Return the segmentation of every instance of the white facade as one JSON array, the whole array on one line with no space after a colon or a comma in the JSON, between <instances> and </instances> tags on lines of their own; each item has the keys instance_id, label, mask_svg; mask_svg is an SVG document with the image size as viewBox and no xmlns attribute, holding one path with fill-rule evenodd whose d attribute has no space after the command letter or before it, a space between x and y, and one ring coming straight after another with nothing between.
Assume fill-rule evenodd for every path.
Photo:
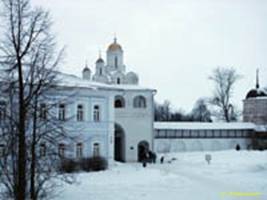
<instances>
[{"instance_id":1,"label":"white facade","mask_svg":"<svg viewBox=\"0 0 267 200\"><path fill-rule=\"evenodd\" d=\"M112 44L108 46L106 58L106 64L100 55L95 64L95 72L90 81L88 73L92 71L86 66L83 71L83 79L89 81L97 82L106 86L112 87L114 92L114 101L112 106L114 107L114 133L113 150L111 149L114 155L114 159L118 161L134 162L140 159L140 154L145 150L153 150L153 127L154 111L153 106L155 90L148 88L139 87L139 78L137 74L133 72L127 72L124 62L122 46L118 44L116 38L115 38Z\"/></svg>"},{"instance_id":2,"label":"white facade","mask_svg":"<svg viewBox=\"0 0 267 200\"><path fill-rule=\"evenodd\" d=\"M107 88L89 83L77 77L71 76L72 75L61 74L60 76L61 82L55 90L51 90L48 94L50 98L50 102L44 102L47 104L58 104L58 106L52 110L54 117L59 118L63 116L61 113L64 104L64 127L66 131L74 140L61 141L58 145L60 146L64 146L64 157L74 158L100 156L107 158L109 162L113 161L113 146L112 144L114 136L114 118L113 97L114 92L111 88Z\"/></svg>"}]
</instances>

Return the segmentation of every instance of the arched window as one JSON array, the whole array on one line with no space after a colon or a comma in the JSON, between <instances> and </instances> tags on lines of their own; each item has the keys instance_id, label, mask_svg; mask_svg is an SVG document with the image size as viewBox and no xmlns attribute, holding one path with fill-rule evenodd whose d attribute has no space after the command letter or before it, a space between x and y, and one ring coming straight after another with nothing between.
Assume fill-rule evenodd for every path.
<instances>
[{"instance_id":1,"label":"arched window","mask_svg":"<svg viewBox=\"0 0 267 200\"><path fill-rule=\"evenodd\" d=\"M102 75L103 73L103 71L101 67L99 70L99 74Z\"/></svg>"},{"instance_id":2,"label":"arched window","mask_svg":"<svg viewBox=\"0 0 267 200\"><path fill-rule=\"evenodd\" d=\"M0 101L0 123L4 121L5 121L6 117L6 102L4 101Z\"/></svg>"},{"instance_id":3,"label":"arched window","mask_svg":"<svg viewBox=\"0 0 267 200\"><path fill-rule=\"evenodd\" d=\"M94 143L93 146L93 157L97 157L100 156L100 144L98 143Z\"/></svg>"},{"instance_id":4,"label":"arched window","mask_svg":"<svg viewBox=\"0 0 267 200\"><path fill-rule=\"evenodd\" d=\"M93 114L93 118L95 122L99 122L100 120L100 106L99 105L95 105L94 108Z\"/></svg>"},{"instance_id":5,"label":"arched window","mask_svg":"<svg viewBox=\"0 0 267 200\"><path fill-rule=\"evenodd\" d=\"M65 104L60 104L59 107L58 119L62 121L65 121L66 117L66 108Z\"/></svg>"},{"instance_id":6,"label":"arched window","mask_svg":"<svg viewBox=\"0 0 267 200\"><path fill-rule=\"evenodd\" d=\"M116 55L114 59L115 68L117 69L118 67L118 59Z\"/></svg>"},{"instance_id":7,"label":"arched window","mask_svg":"<svg viewBox=\"0 0 267 200\"><path fill-rule=\"evenodd\" d=\"M48 112L47 107L45 103L41 103L43 104L40 104L40 118L44 120L48 119L47 118L47 116Z\"/></svg>"},{"instance_id":8,"label":"arched window","mask_svg":"<svg viewBox=\"0 0 267 200\"><path fill-rule=\"evenodd\" d=\"M125 101L123 97L118 95L119 96L115 96L114 107L117 108L124 108L125 106Z\"/></svg>"},{"instance_id":9,"label":"arched window","mask_svg":"<svg viewBox=\"0 0 267 200\"><path fill-rule=\"evenodd\" d=\"M58 153L60 157L64 158L65 156L65 144L62 143L60 144L59 145Z\"/></svg>"},{"instance_id":10,"label":"arched window","mask_svg":"<svg viewBox=\"0 0 267 200\"><path fill-rule=\"evenodd\" d=\"M76 148L76 157L78 158L82 158L83 156L83 147L82 143L77 143Z\"/></svg>"},{"instance_id":11,"label":"arched window","mask_svg":"<svg viewBox=\"0 0 267 200\"><path fill-rule=\"evenodd\" d=\"M134 108L146 108L147 104L146 106L146 101L145 97L141 96L138 96L134 98L134 100L133 104Z\"/></svg>"},{"instance_id":12,"label":"arched window","mask_svg":"<svg viewBox=\"0 0 267 200\"><path fill-rule=\"evenodd\" d=\"M77 108L77 121L83 121L84 119L84 114L83 105L78 105Z\"/></svg>"},{"instance_id":13,"label":"arched window","mask_svg":"<svg viewBox=\"0 0 267 200\"><path fill-rule=\"evenodd\" d=\"M41 143L40 146L40 157L45 157L46 155L46 147L45 143Z\"/></svg>"}]
</instances>

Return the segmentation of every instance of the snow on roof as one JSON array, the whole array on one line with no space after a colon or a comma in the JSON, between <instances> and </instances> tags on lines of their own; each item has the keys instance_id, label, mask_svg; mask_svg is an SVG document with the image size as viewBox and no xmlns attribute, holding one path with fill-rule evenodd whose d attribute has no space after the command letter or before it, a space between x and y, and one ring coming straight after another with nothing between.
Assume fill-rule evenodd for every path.
<instances>
[{"instance_id":1,"label":"snow on roof","mask_svg":"<svg viewBox=\"0 0 267 200\"><path fill-rule=\"evenodd\" d=\"M255 129L257 132L266 132L267 130L267 125L257 125Z\"/></svg>"},{"instance_id":2,"label":"snow on roof","mask_svg":"<svg viewBox=\"0 0 267 200\"><path fill-rule=\"evenodd\" d=\"M127 85L123 84L117 85L113 85L102 83L86 80L83 79L74 75L58 72L58 77L59 81L58 85L62 86L71 87L84 87L92 89L96 89L123 90L144 90L155 91L154 89L143 87L136 85Z\"/></svg>"},{"instance_id":3,"label":"snow on roof","mask_svg":"<svg viewBox=\"0 0 267 200\"><path fill-rule=\"evenodd\" d=\"M181 129L184 130L219 130L242 129L255 129L256 127L256 125L252 123L242 122L233 122L229 123L219 122L212 123L202 122L154 122L154 128L160 130L160 129L177 130Z\"/></svg>"}]
</instances>

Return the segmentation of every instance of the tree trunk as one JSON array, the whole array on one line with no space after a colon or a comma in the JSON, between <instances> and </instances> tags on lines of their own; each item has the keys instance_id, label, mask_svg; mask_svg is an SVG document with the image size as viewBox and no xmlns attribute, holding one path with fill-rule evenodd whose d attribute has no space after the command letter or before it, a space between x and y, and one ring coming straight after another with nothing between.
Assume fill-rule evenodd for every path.
<instances>
[{"instance_id":1,"label":"tree trunk","mask_svg":"<svg viewBox=\"0 0 267 200\"><path fill-rule=\"evenodd\" d=\"M35 177L36 159L36 139L37 117L37 113L38 101L36 96L34 100L33 118L33 130L32 135L31 152L31 173L30 188L30 192L31 200L35 200L38 198L36 198L35 183Z\"/></svg>"},{"instance_id":2,"label":"tree trunk","mask_svg":"<svg viewBox=\"0 0 267 200\"><path fill-rule=\"evenodd\" d=\"M22 64L20 58L17 58L18 63L19 93L19 124L18 128L19 134L18 140L19 138L18 144L19 142L18 149L18 184L17 199L20 200L25 200L26 198L26 187L27 189L26 180L26 153L25 132L25 127L26 111L24 97L24 88Z\"/></svg>"}]
</instances>

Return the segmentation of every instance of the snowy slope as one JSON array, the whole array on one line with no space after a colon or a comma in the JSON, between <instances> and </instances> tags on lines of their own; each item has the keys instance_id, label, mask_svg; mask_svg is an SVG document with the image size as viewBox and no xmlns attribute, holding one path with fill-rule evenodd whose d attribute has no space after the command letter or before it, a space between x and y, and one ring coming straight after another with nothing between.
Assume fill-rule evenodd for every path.
<instances>
[{"instance_id":1,"label":"snowy slope","mask_svg":"<svg viewBox=\"0 0 267 200\"><path fill-rule=\"evenodd\" d=\"M167 161L173 158L178 159L170 163L150 165L146 168L142 168L140 164L117 164L107 171L95 173L81 173L77 175L78 183L73 185L65 185L56 200L81 200L93 199L98 200L172 200L178 199L181 200L231 200L238 199L255 200L253 199L263 200L267 199L267 152L249 151L223 151L219 152L209 152L212 156L212 160L209 166L204 159L206 152L182 153L171 154L165 155ZM226 192L259 192L262 196L254 197L239 197L221 196Z\"/></svg>"}]
</instances>

